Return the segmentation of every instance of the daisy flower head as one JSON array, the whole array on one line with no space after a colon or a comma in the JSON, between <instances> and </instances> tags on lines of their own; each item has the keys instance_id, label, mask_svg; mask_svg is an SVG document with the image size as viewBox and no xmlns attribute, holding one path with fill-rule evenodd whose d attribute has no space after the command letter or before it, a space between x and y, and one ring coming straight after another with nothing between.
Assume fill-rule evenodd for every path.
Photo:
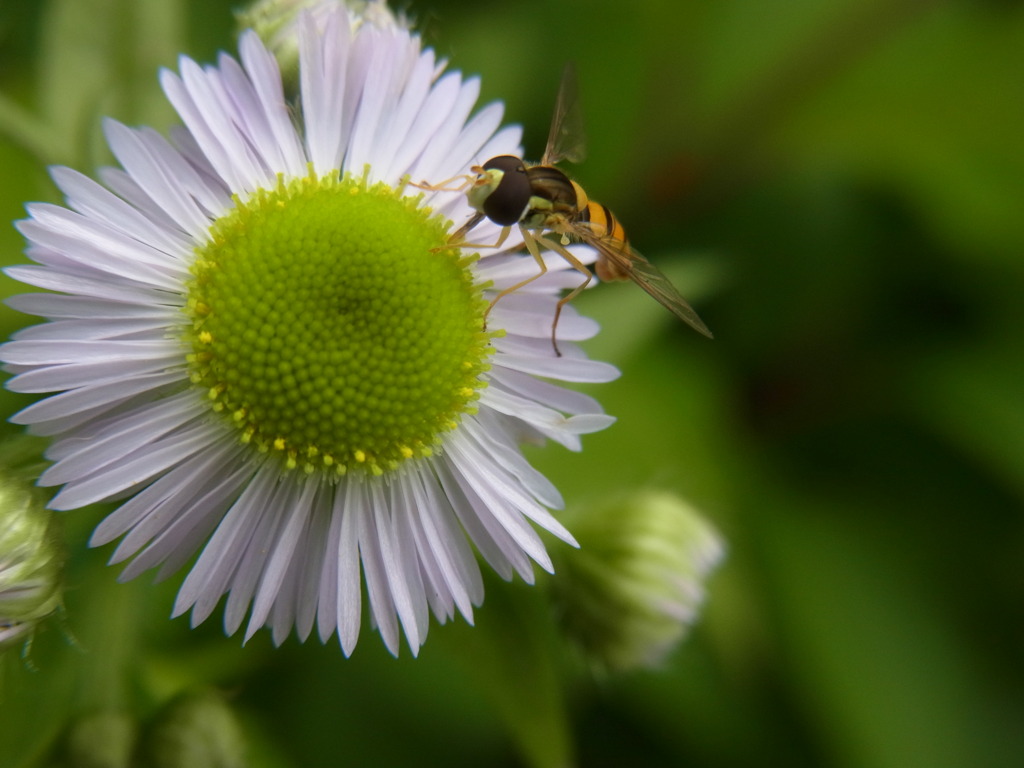
<instances>
[{"instance_id":1,"label":"daisy flower head","mask_svg":"<svg viewBox=\"0 0 1024 768\"><path fill-rule=\"evenodd\" d=\"M612 423L596 401L550 381L607 381L618 375L613 366L590 360L571 342L593 336L597 325L567 308L560 323L562 358L551 349L550 325L559 292L579 279L556 255L545 276L487 309L494 294L534 274L536 263L510 251L467 253L446 245L449 233L473 214L462 193L413 189L404 181L451 178L491 155L520 153L518 128L501 128L502 106L493 103L472 114L480 83L450 72L401 24L364 24L341 6L322 17L298 17L298 104L288 102L277 61L253 31L242 33L237 60L225 54L208 68L182 57L178 73L163 71L161 85L184 124L169 140L153 130L106 122L107 141L121 167L102 170L101 184L65 167L52 170L68 206L33 204L19 227L34 265L10 268L11 278L49 291L15 296L12 306L48 321L22 331L0 349L14 391L52 394L13 417L52 440L41 485L62 486L50 505L63 511L110 499L123 501L93 534L93 546L121 539L111 562L127 561L123 580L155 567L162 579L198 555L178 594L172 614L190 611L193 626L208 618L225 595L224 624L229 635L246 623L245 638L267 625L278 644L294 629L305 640L315 625L323 641L336 633L346 655L356 646L364 602L389 651L397 655L401 633L415 655L426 637L431 612L441 623L460 612L468 621L484 596L477 554L503 577L533 580L532 562L552 568L537 527L572 545L575 539L549 512L562 504L558 491L521 455L520 442L549 438L577 451L580 436ZM487 222L473 232L486 242L499 231Z\"/></svg>"}]
</instances>

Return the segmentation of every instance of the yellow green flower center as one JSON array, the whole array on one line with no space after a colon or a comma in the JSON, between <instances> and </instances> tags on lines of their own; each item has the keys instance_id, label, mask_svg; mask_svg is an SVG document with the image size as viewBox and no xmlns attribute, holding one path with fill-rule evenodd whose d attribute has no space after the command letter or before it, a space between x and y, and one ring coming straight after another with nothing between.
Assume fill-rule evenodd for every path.
<instances>
[{"instance_id":1,"label":"yellow green flower center","mask_svg":"<svg viewBox=\"0 0 1024 768\"><path fill-rule=\"evenodd\" d=\"M206 390L213 410L237 429L241 440L261 452L278 454L287 466L336 474L359 468L379 475L412 458L429 455L444 433L457 425L462 414L474 412L491 348L484 324L485 302L464 256L456 249L444 248L449 223L392 187L352 178L310 177L279 183L240 202L211 226L210 241L196 251L186 310L191 320L187 336L192 349L189 359L192 384Z\"/></svg>"}]
</instances>

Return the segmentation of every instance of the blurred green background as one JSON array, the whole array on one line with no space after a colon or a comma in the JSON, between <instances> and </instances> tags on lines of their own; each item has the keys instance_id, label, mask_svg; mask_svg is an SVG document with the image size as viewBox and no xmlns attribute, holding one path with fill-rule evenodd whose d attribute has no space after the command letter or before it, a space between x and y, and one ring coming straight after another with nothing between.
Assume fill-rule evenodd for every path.
<instances>
[{"instance_id":1,"label":"blurred green background","mask_svg":"<svg viewBox=\"0 0 1024 768\"><path fill-rule=\"evenodd\" d=\"M351 660L332 645L223 638L216 618L194 631L168 616L180 575L163 584L115 584L117 570L103 566L112 549L84 548L102 508L63 516L72 548L65 620L41 631L26 663L8 652L0 682L0 766L44 765L68 719L101 708L124 708L143 720L175 693L206 684L222 691L244 724L253 766L556 765L570 754L578 766L850 766L883 768L1024 766L1024 3L1007 0L741 0L527 1L494 5L464 0L423 0L408 7L427 41L463 72L483 75L483 100L504 99L509 121L523 123L530 157L541 154L562 64L577 63L589 138L589 159L570 173L623 220L634 244L673 277L717 335L712 343L691 332L633 286L601 286L576 302L605 328L586 350L621 367L621 380L592 390L620 421L571 455L555 445L529 453L576 510L621 489L655 487L676 490L701 508L729 539L730 558L711 580L706 612L692 634L662 670L596 678L558 644L541 589L491 582L476 625L434 626L419 658L392 659L367 629ZM0 136L0 220L21 219L24 201L58 199L43 166L60 161L89 172L107 160L98 139L99 115L166 128L172 117L161 100L155 72L184 52L204 62L233 45L231 1L5 0L0 5L0 87L6 135ZM21 263L21 237L11 228L1 228L0 260ZM31 321L6 308L0 315L4 335ZM4 392L4 416L27 401ZM3 295L20 290L5 277Z\"/></svg>"}]
</instances>

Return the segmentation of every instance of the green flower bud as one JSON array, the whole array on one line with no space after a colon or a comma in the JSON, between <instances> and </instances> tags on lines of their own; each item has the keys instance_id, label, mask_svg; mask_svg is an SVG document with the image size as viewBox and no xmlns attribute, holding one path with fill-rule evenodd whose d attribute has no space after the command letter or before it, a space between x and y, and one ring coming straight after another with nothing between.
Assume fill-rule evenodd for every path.
<instances>
[{"instance_id":1,"label":"green flower bud","mask_svg":"<svg viewBox=\"0 0 1024 768\"><path fill-rule=\"evenodd\" d=\"M565 634L579 646L592 664L601 670L622 671L658 665L678 644L697 617L704 597L704 580L724 556L724 545L716 530L688 504L670 492L642 492L593 509L572 524L581 549L562 556L553 582Z\"/></svg>"},{"instance_id":2,"label":"green flower bud","mask_svg":"<svg viewBox=\"0 0 1024 768\"><path fill-rule=\"evenodd\" d=\"M235 13L240 29L252 28L277 59L285 82L297 90L298 84L298 33L296 25L300 13L308 10L318 27L322 27L324 20L335 9L347 6L353 27L367 22L379 27L399 26L405 28L410 26L405 18L391 11L384 0L259 0Z\"/></svg>"},{"instance_id":3,"label":"green flower bud","mask_svg":"<svg viewBox=\"0 0 1024 768\"><path fill-rule=\"evenodd\" d=\"M146 759L144 764L150 768L243 768L246 764L244 757L245 740L237 720L221 696L214 692L207 691L182 695L172 701L157 715L156 720L144 742L143 749Z\"/></svg>"},{"instance_id":4,"label":"green flower bud","mask_svg":"<svg viewBox=\"0 0 1024 768\"><path fill-rule=\"evenodd\" d=\"M66 756L63 765L79 768L132 768L135 764L132 758L133 751L136 740L136 725L132 718L122 713L106 711L96 713L79 719L68 730L65 749Z\"/></svg>"},{"instance_id":5,"label":"green flower bud","mask_svg":"<svg viewBox=\"0 0 1024 768\"><path fill-rule=\"evenodd\" d=\"M13 476L0 473L0 652L28 638L40 621L52 613L61 603L61 575L63 556L59 541L53 534L54 515L45 508L37 490Z\"/></svg>"}]
</instances>

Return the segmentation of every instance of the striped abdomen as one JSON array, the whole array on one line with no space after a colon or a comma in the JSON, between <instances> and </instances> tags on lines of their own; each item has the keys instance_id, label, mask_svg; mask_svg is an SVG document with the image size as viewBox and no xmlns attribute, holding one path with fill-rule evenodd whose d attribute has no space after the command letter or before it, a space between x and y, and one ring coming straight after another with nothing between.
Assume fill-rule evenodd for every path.
<instances>
[{"instance_id":1,"label":"striped abdomen","mask_svg":"<svg viewBox=\"0 0 1024 768\"><path fill-rule=\"evenodd\" d=\"M624 248L628 245L628 240L624 229L608 207L600 203L589 201L578 211L573 223L585 224L596 237L613 241Z\"/></svg>"},{"instance_id":2,"label":"striped abdomen","mask_svg":"<svg viewBox=\"0 0 1024 768\"><path fill-rule=\"evenodd\" d=\"M608 207L600 203L588 200L578 211L573 224L586 228L603 246L607 246L609 250L629 254L630 250L625 230ZM599 278L604 281L625 279L631 275L620 266L623 262L606 258L600 258L595 266Z\"/></svg>"}]
</instances>

